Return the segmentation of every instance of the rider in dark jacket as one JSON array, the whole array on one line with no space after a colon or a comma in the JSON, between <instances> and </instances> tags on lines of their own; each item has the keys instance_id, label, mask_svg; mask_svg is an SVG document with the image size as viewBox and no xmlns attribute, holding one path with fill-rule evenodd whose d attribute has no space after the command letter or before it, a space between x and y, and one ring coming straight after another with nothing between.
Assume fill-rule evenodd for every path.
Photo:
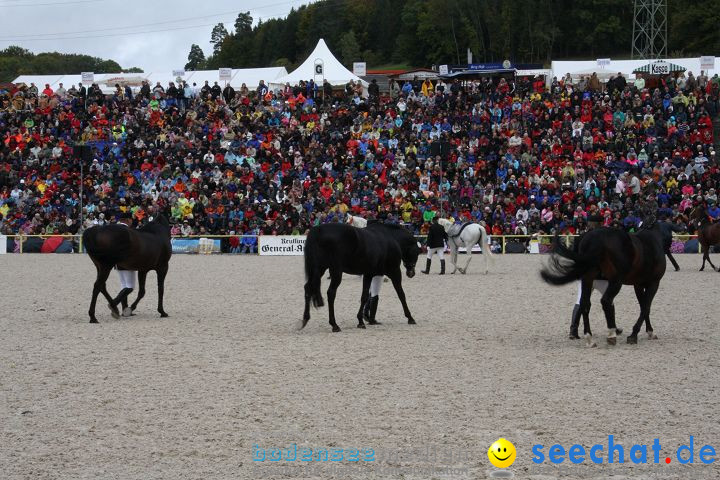
<instances>
[{"instance_id":1,"label":"rider in dark jacket","mask_svg":"<svg viewBox=\"0 0 720 480\"><path fill-rule=\"evenodd\" d=\"M432 224L429 230L427 238L427 252L426 269L421 272L425 274L429 274L433 254L437 253L440 258L441 266L441 275L445 274L445 264L444 255L445 243L448 238L446 231L438 222L437 215L432 219Z\"/></svg>"}]
</instances>

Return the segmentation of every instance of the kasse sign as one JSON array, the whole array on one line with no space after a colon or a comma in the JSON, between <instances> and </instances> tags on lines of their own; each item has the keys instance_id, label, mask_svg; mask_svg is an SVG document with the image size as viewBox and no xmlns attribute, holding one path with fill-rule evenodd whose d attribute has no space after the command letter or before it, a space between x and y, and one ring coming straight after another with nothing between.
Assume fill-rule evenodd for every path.
<instances>
[{"instance_id":1,"label":"kasse sign","mask_svg":"<svg viewBox=\"0 0 720 480\"><path fill-rule=\"evenodd\" d=\"M670 73L670 64L666 62L658 62L651 64L650 73L653 75L666 75Z\"/></svg>"},{"instance_id":2,"label":"kasse sign","mask_svg":"<svg viewBox=\"0 0 720 480\"><path fill-rule=\"evenodd\" d=\"M284 255L282 256L294 255L298 256L304 254L304 247L306 239L306 236L297 235L283 236L262 235L258 237L258 251L259 255L264 255L268 256L273 255Z\"/></svg>"}]
</instances>

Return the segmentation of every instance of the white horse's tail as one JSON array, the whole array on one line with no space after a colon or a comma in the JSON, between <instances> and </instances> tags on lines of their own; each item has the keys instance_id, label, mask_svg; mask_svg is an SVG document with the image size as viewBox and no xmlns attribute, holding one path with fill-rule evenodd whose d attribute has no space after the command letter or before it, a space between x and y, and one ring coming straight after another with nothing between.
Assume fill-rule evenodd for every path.
<instances>
[{"instance_id":1,"label":"white horse's tail","mask_svg":"<svg viewBox=\"0 0 720 480\"><path fill-rule=\"evenodd\" d=\"M482 249L482 254L487 256L486 258L492 263L494 263L494 255L492 252L491 246L488 243L488 236L484 225L480 224L481 235Z\"/></svg>"}]
</instances>

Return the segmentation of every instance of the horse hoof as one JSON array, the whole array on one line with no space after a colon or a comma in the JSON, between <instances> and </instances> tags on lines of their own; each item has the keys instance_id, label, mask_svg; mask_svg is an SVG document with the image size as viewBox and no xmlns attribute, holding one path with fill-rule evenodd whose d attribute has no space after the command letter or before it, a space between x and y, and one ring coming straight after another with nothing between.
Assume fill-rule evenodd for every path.
<instances>
[{"instance_id":1,"label":"horse hoof","mask_svg":"<svg viewBox=\"0 0 720 480\"><path fill-rule=\"evenodd\" d=\"M656 334L653 333L655 332L649 331L651 332L647 332L650 340L657 340L658 338Z\"/></svg>"},{"instance_id":2,"label":"horse hoof","mask_svg":"<svg viewBox=\"0 0 720 480\"><path fill-rule=\"evenodd\" d=\"M332 328L332 332L335 333L339 332L342 330L337 326L336 326Z\"/></svg>"},{"instance_id":3,"label":"horse hoof","mask_svg":"<svg viewBox=\"0 0 720 480\"><path fill-rule=\"evenodd\" d=\"M616 328L616 332L617 334L621 334L623 333L623 329L621 328Z\"/></svg>"},{"instance_id":4,"label":"horse hoof","mask_svg":"<svg viewBox=\"0 0 720 480\"><path fill-rule=\"evenodd\" d=\"M111 307L111 314L114 319L118 319L120 318L120 314L118 310L116 309L112 309Z\"/></svg>"},{"instance_id":5,"label":"horse hoof","mask_svg":"<svg viewBox=\"0 0 720 480\"><path fill-rule=\"evenodd\" d=\"M416 323L416 321L415 320L411 318L411 319L408 320L408 324L415 325Z\"/></svg>"},{"instance_id":6,"label":"horse hoof","mask_svg":"<svg viewBox=\"0 0 720 480\"><path fill-rule=\"evenodd\" d=\"M380 322L373 320L371 321L370 321L365 322L369 325L381 325L381 322Z\"/></svg>"},{"instance_id":7,"label":"horse hoof","mask_svg":"<svg viewBox=\"0 0 720 480\"><path fill-rule=\"evenodd\" d=\"M365 324L359 324L358 323L357 328L362 329L366 329L366 328Z\"/></svg>"},{"instance_id":8,"label":"horse hoof","mask_svg":"<svg viewBox=\"0 0 720 480\"><path fill-rule=\"evenodd\" d=\"M91 318L89 322L89 323L93 324L97 324L99 323L97 319L95 318Z\"/></svg>"},{"instance_id":9,"label":"horse hoof","mask_svg":"<svg viewBox=\"0 0 720 480\"><path fill-rule=\"evenodd\" d=\"M608 345L616 345L616 337L608 337L607 340Z\"/></svg>"},{"instance_id":10,"label":"horse hoof","mask_svg":"<svg viewBox=\"0 0 720 480\"><path fill-rule=\"evenodd\" d=\"M576 334L571 334L573 333L569 334L568 338L572 340L577 340L581 338Z\"/></svg>"},{"instance_id":11,"label":"horse hoof","mask_svg":"<svg viewBox=\"0 0 720 480\"><path fill-rule=\"evenodd\" d=\"M637 337L632 335L627 337L627 343L630 344L637 344Z\"/></svg>"},{"instance_id":12,"label":"horse hoof","mask_svg":"<svg viewBox=\"0 0 720 480\"><path fill-rule=\"evenodd\" d=\"M592 342L588 344L587 345L588 348L597 348L597 343L593 341L594 342Z\"/></svg>"}]
</instances>

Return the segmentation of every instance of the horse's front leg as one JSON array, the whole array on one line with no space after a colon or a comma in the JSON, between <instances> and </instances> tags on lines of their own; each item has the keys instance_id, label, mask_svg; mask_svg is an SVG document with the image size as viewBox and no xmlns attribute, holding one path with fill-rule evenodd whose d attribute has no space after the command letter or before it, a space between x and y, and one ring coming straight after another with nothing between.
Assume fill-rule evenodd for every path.
<instances>
[{"instance_id":1,"label":"horse's front leg","mask_svg":"<svg viewBox=\"0 0 720 480\"><path fill-rule=\"evenodd\" d=\"M158 311L163 318L169 316L164 310L163 306L164 288L164 284L165 280L168 270L168 265L166 264L156 270L157 274L158 286Z\"/></svg>"},{"instance_id":2,"label":"horse's front leg","mask_svg":"<svg viewBox=\"0 0 720 480\"><path fill-rule=\"evenodd\" d=\"M370 285L373 278L373 276L367 274L363 276L363 287L361 297L360 307L357 314L358 323L357 328L366 328L363 319L363 314L366 302L368 302Z\"/></svg>"},{"instance_id":3,"label":"horse's front leg","mask_svg":"<svg viewBox=\"0 0 720 480\"><path fill-rule=\"evenodd\" d=\"M458 247L453 243L454 244L450 247L451 251L451 261L453 265L453 271L450 273L454 275L457 270L457 265Z\"/></svg>"},{"instance_id":4,"label":"horse's front leg","mask_svg":"<svg viewBox=\"0 0 720 480\"><path fill-rule=\"evenodd\" d=\"M134 312L138 305L140 301L144 296L146 292L145 288L147 275L148 271L138 271L138 282L139 288L136 300L130 305L131 312Z\"/></svg>"},{"instance_id":5,"label":"horse's front leg","mask_svg":"<svg viewBox=\"0 0 720 480\"><path fill-rule=\"evenodd\" d=\"M408 320L408 324L416 324L416 322L413 318L411 314L407 305L405 293L404 293L401 282L402 282L402 274L399 268L389 276L393 284L395 290L401 302L403 309L405 315Z\"/></svg>"},{"instance_id":6,"label":"horse's front leg","mask_svg":"<svg viewBox=\"0 0 720 480\"><path fill-rule=\"evenodd\" d=\"M472 259L472 244L471 246L465 245L466 251L467 260L464 267L465 268L460 269L461 274L466 274L469 264Z\"/></svg>"}]
</instances>

